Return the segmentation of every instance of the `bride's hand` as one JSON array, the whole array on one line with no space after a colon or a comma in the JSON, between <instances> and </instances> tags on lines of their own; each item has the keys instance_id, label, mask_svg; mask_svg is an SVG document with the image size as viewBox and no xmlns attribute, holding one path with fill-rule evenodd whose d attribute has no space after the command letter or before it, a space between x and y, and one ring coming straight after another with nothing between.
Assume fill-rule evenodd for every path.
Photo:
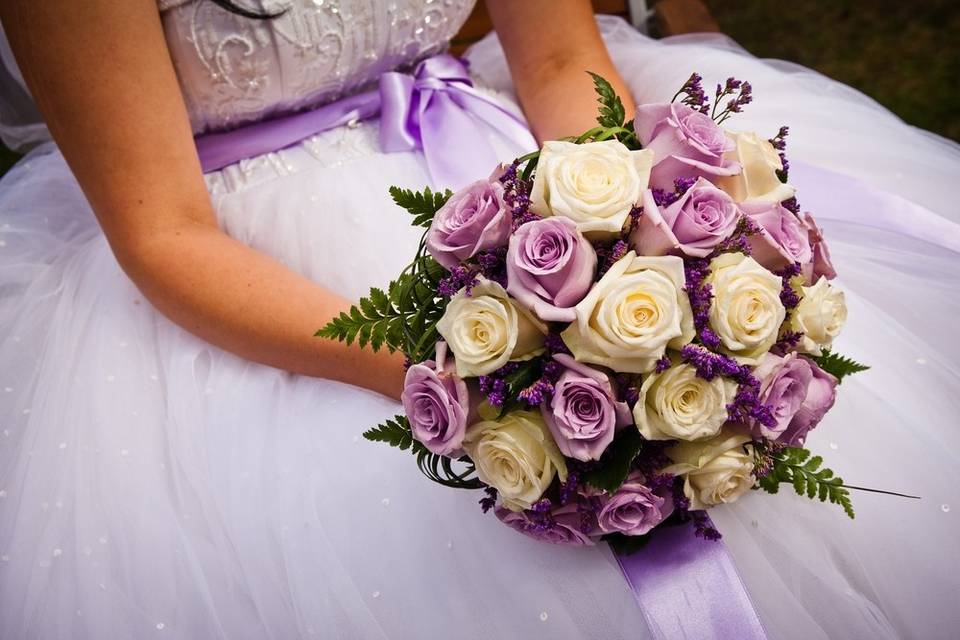
<instances>
[{"instance_id":1,"label":"bride's hand","mask_svg":"<svg viewBox=\"0 0 960 640\"><path fill-rule=\"evenodd\" d=\"M487 0L488 9L504 49L519 100L535 135L540 141L575 135L595 126L598 108L592 80L586 72L591 71L604 77L611 83L623 101L629 120L635 107L628 89L612 62L598 30L589 0Z\"/></svg>"}]
</instances>

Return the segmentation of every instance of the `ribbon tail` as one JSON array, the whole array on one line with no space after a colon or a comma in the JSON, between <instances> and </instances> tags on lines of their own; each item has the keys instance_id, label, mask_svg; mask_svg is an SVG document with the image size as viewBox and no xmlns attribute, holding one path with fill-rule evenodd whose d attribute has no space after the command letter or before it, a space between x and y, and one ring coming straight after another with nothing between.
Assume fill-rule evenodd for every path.
<instances>
[{"instance_id":1,"label":"ribbon tail","mask_svg":"<svg viewBox=\"0 0 960 640\"><path fill-rule=\"evenodd\" d=\"M420 128L411 115L415 110L414 79L409 75L396 72L382 73L379 82L380 108L380 146L383 151L388 152L410 151L420 148Z\"/></svg>"},{"instance_id":2,"label":"ribbon tail","mask_svg":"<svg viewBox=\"0 0 960 640\"><path fill-rule=\"evenodd\" d=\"M421 94L422 106L419 119L422 146L429 172L436 188L459 189L490 174L498 163L498 157L476 117L464 110L444 91L432 91L428 99Z\"/></svg>"},{"instance_id":3,"label":"ribbon tail","mask_svg":"<svg viewBox=\"0 0 960 640\"><path fill-rule=\"evenodd\" d=\"M463 109L472 113L492 129L499 133L516 147L518 156L538 149L539 145L531 133L525 119L507 106L469 85L458 83L449 87L448 92Z\"/></svg>"},{"instance_id":4,"label":"ribbon tail","mask_svg":"<svg viewBox=\"0 0 960 640\"><path fill-rule=\"evenodd\" d=\"M684 638L703 640L768 640L763 626L727 549L721 541L709 541L695 537L693 526L674 526L657 530L649 544L639 551L629 556L615 553L615 557L637 602L640 606L655 638L661 640Z\"/></svg>"}]
</instances>

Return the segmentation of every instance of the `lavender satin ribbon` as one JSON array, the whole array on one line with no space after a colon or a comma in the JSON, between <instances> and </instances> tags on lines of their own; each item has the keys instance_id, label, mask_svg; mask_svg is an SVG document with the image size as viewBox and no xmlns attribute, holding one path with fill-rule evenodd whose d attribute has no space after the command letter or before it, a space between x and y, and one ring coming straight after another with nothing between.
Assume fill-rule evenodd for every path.
<instances>
[{"instance_id":1,"label":"lavender satin ribbon","mask_svg":"<svg viewBox=\"0 0 960 640\"><path fill-rule=\"evenodd\" d=\"M647 546L630 556L615 554L616 559L652 631L654 638L665 640L685 639L696 640L766 640L767 636L728 551L721 541L709 541L695 537L693 526L675 526L658 529Z\"/></svg>"},{"instance_id":2,"label":"lavender satin ribbon","mask_svg":"<svg viewBox=\"0 0 960 640\"><path fill-rule=\"evenodd\" d=\"M312 135L380 114L380 146L386 152L422 150L434 185L443 188L458 188L489 174L497 164L498 158L488 139L488 130L495 131L518 146L522 153L538 147L522 118L490 97L474 88L463 63L450 55L443 54L425 60L418 65L413 75L387 71L381 76L378 90L354 95L312 110L249 125L231 131L200 136L195 141L202 168L206 172L217 170L241 160L291 146Z\"/></svg>"}]
</instances>

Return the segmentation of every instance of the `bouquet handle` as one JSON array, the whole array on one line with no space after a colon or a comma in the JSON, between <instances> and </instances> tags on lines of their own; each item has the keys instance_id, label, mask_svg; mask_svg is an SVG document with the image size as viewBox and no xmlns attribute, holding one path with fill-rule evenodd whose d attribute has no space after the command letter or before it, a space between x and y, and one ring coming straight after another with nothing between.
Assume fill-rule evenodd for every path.
<instances>
[{"instance_id":1,"label":"bouquet handle","mask_svg":"<svg viewBox=\"0 0 960 640\"><path fill-rule=\"evenodd\" d=\"M713 639L766 640L767 636L753 603L735 567L732 557L722 541L706 541L695 536L693 525L663 527L653 535L651 541L640 551L630 555L614 554L634 597L641 608L654 637L658 640L681 638Z\"/></svg>"}]
</instances>

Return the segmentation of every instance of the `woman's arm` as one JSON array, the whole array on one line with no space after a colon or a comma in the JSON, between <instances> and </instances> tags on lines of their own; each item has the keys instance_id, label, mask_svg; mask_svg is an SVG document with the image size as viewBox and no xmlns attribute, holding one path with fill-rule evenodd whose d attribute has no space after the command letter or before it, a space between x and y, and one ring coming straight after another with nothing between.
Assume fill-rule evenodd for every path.
<instances>
[{"instance_id":1,"label":"woman's arm","mask_svg":"<svg viewBox=\"0 0 960 640\"><path fill-rule=\"evenodd\" d=\"M312 336L325 321L347 307L346 301L262 254L228 237L218 228L194 147L188 118L166 45L155 0L43 0L2 0L0 18L28 84L53 135L87 197L122 268L146 296L163 313L196 335L246 358L292 371L357 384L397 397L402 384L402 357L349 347Z\"/></svg>"},{"instance_id":2,"label":"woman's arm","mask_svg":"<svg viewBox=\"0 0 960 640\"><path fill-rule=\"evenodd\" d=\"M518 97L537 138L542 141L580 134L596 125L598 109L592 80L586 71L597 73L610 81L624 103L629 120L635 106L628 89L613 64L599 33L589 0L487 0L487 7L505 52Z\"/></svg>"}]
</instances>

